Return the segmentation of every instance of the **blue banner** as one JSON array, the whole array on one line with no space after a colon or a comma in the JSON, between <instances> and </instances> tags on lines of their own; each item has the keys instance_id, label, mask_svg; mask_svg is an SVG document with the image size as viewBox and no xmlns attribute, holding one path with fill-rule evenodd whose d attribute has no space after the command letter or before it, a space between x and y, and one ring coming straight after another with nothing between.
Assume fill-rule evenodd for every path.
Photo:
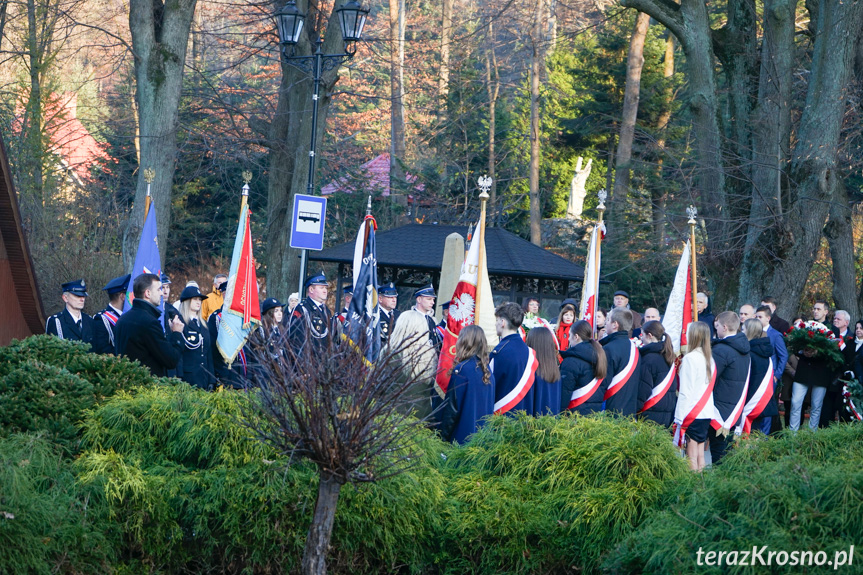
<instances>
[{"instance_id":1,"label":"blue banner","mask_svg":"<svg viewBox=\"0 0 863 575\"><path fill-rule=\"evenodd\" d=\"M143 273L151 273L161 276L162 271L158 244L156 211L155 206L151 205L145 220L134 264L131 273L131 277L123 308L124 312L129 310L134 299L133 290L134 279ZM159 304L160 313L160 320L164 326L163 318L165 301Z\"/></svg>"}]
</instances>

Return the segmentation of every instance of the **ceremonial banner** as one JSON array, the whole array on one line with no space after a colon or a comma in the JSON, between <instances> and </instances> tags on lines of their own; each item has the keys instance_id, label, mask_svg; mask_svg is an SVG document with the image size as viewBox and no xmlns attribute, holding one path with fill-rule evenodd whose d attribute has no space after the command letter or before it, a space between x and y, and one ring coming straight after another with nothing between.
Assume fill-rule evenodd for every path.
<instances>
[{"instance_id":1,"label":"ceremonial banner","mask_svg":"<svg viewBox=\"0 0 863 575\"><path fill-rule=\"evenodd\" d=\"M221 321L218 332L217 347L221 355L229 365L235 360L245 344L249 334L261 323L261 317L256 274L252 249L252 240L250 230L250 211L244 195L230 269L227 288L222 309Z\"/></svg>"},{"instance_id":2,"label":"ceremonial banner","mask_svg":"<svg viewBox=\"0 0 863 575\"><path fill-rule=\"evenodd\" d=\"M380 309L378 304L375 232L377 225L375 219L369 214L359 229L355 245L353 271L354 291L345 324L345 332L347 337L356 344L365 338L364 356L370 362L376 361L380 351L381 344L379 320L380 316Z\"/></svg>"},{"instance_id":3,"label":"ceremonial banner","mask_svg":"<svg viewBox=\"0 0 863 575\"><path fill-rule=\"evenodd\" d=\"M123 307L124 312L130 309L134 298L133 289L134 279L141 274L150 273L160 276L162 272L157 237L157 222L155 205L152 205L147 214L131 274L131 278ZM159 306L160 312L164 315L164 301Z\"/></svg>"},{"instance_id":4,"label":"ceremonial banner","mask_svg":"<svg viewBox=\"0 0 863 575\"><path fill-rule=\"evenodd\" d=\"M595 320L600 272L601 260L601 253L599 243L604 235L604 225L601 221L593 229L588 250L587 259L585 270L582 294L580 305L580 319L588 322L595 329L596 325Z\"/></svg>"},{"instance_id":5,"label":"ceremonial banner","mask_svg":"<svg viewBox=\"0 0 863 575\"><path fill-rule=\"evenodd\" d=\"M667 335L671 340L675 353L680 353L682 347L686 345L686 329L692 321L692 294L690 262L690 244L688 240L684 247L675 277L674 282L665 312L662 319L662 323Z\"/></svg>"}]
</instances>

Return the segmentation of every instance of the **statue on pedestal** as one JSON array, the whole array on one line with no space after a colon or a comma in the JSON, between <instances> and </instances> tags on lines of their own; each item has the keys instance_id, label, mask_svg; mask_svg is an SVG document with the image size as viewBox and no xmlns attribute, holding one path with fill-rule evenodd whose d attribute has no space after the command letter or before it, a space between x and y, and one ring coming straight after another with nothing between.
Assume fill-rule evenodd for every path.
<instances>
[{"instance_id":1,"label":"statue on pedestal","mask_svg":"<svg viewBox=\"0 0 863 575\"><path fill-rule=\"evenodd\" d=\"M585 186L591 170L592 163L592 159L588 160L586 165L582 168L583 157L579 156L575 170L575 174L571 183L571 189L567 208L566 217L570 219L580 219L582 214L584 201L586 194Z\"/></svg>"}]
</instances>

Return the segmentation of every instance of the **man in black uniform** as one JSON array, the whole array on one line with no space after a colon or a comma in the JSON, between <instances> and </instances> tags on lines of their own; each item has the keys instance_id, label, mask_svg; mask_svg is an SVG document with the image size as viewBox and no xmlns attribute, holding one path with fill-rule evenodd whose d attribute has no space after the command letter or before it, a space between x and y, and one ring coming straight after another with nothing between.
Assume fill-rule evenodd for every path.
<instances>
[{"instance_id":1,"label":"man in black uniform","mask_svg":"<svg viewBox=\"0 0 863 575\"><path fill-rule=\"evenodd\" d=\"M439 352L443 341L436 328L436 324L432 315L434 308L436 295L433 286L430 284L419 289L413 294L416 302L412 309L425 315L429 328L429 336L430 340Z\"/></svg>"},{"instance_id":2,"label":"man in black uniform","mask_svg":"<svg viewBox=\"0 0 863 575\"><path fill-rule=\"evenodd\" d=\"M183 321L176 317L170 324L170 333L166 335L159 320L160 312L158 306L161 302L161 281L159 276L154 274L141 274L133 280L133 293L135 297L131 309L122 315L115 327L115 338L116 354L126 356L149 368L153 375L165 377L168 371L175 369L180 360L183 343L181 333L184 327Z\"/></svg>"},{"instance_id":3,"label":"man in black uniform","mask_svg":"<svg viewBox=\"0 0 863 575\"><path fill-rule=\"evenodd\" d=\"M323 272L311 277L304 283L308 294L289 316L288 325L288 337L293 350L299 356L304 354L308 344L321 348L325 346L331 333L330 329L332 325L332 314L326 306L326 302L328 294L328 284Z\"/></svg>"},{"instance_id":4,"label":"man in black uniform","mask_svg":"<svg viewBox=\"0 0 863 575\"><path fill-rule=\"evenodd\" d=\"M245 381L249 374L250 353L247 345L243 346L232 364L228 364L218 348L218 335L222 319L222 306L211 312L207 322L210 338L214 369L219 385L236 389L242 389L246 386ZM229 283L224 280L217 289L221 291L223 297Z\"/></svg>"},{"instance_id":5,"label":"man in black uniform","mask_svg":"<svg viewBox=\"0 0 863 575\"><path fill-rule=\"evenodd\" d=\"M131 274L112 279L103 289L109 297L109 305L94 316L94 325L93 352L105 354L114 354L115 348L115 327L117 322L122 314L123 302L131 278Z\"/></svg>"},{"instance_id":6,"label":"man in black uniform","mask_svg":"<svg viewBox=\"0 0 863 575\"><path fill-rule=\"evenodd\" d=\"M389 335L391 334L400 313L396 308L397 304L398 292L394 284L392 282L383 286L378 286L378 298L380 309L380 315L379 322L382 346L387 344Z\"/></svg>"},{"instance_id":7,"label":"man in black uniform","mask_svg":"<svg viewBox=\"0 0 863 575\"><path fill-rule=\"evenodd\" d=\"M46 325L46 333L63 339L87 342L92 348L94 333L94 320L83 311L88 296L84 279L73 281L62 284L62 298L66 307L60 312L48 318Z\"/></svg>"}]
</instances>

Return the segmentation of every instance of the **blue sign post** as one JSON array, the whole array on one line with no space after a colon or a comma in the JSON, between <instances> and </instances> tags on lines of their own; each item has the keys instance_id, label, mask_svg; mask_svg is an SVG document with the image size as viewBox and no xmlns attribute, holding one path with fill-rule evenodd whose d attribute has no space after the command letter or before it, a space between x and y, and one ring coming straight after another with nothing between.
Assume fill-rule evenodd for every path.
<instances>
[{"instance_id":1,"label":"blue sign post","mask_svg":"<svg viewBox=\"0 0 863 575\"><path fill-rule=\"evenodd\" d=\"M299 293L302 299L306 270L307 250L323 250L326 207L327 200L323 197L308 195L295 194L294 198L290 248L301 249L301 264L299 284Z\"/></svg>"}]
</instances>

